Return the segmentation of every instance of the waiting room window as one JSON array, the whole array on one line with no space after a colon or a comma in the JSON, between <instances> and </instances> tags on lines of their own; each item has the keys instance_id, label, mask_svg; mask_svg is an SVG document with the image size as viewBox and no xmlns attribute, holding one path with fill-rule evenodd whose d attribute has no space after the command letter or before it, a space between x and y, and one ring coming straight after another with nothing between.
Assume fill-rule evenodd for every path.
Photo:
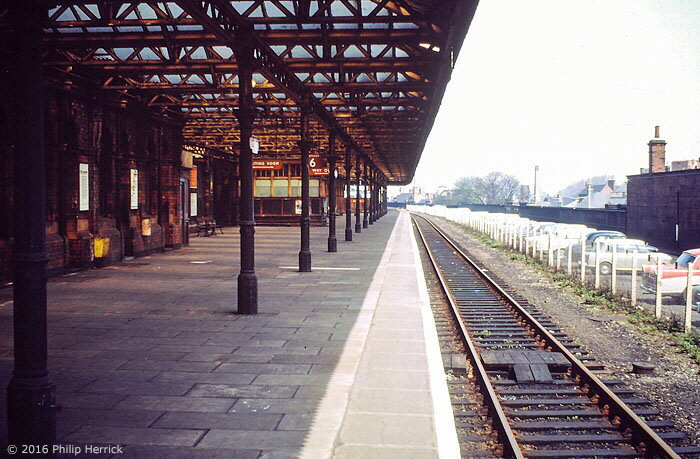
<instances>
[{"instance_id":1,"label":"waiting room window","mask_svg":"<svg viewBox=\"0 0 700 459\"><path fill-rule=\"evenodd\" d=\"M300 197L301 195L301 180L299 179L291 179L291 192L290 196L293 197Z\"/></svg>"},{"instance_id":2,"label":"waiting room window","mask_svg":"<svg viewBox=\"0 0 700 459\"><path fill-rule=\"evenodd\" d=\"M271 180L267 179L257 179L255 182L255 197L271 197Z\"/></svg>"},{"instance_id":3,"label":"waiting room window","mask_svg":"<svg viewBox=\"0 0 700 459\"><path fill-rule=\"evenodd\" d=\"M289 194L289 181L286 179L273 179L273 192L274 196L279 197L287 197Z\"/></svg>"}]
</instances>

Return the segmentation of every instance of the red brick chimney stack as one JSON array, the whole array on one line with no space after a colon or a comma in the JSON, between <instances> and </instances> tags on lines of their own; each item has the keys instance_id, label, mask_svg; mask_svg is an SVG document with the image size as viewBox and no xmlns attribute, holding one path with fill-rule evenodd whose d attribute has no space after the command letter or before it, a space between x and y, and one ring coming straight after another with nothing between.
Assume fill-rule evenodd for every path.
<instances>
[{"instance_id":1,"label":"red brick chimney stack","mask_svg":"<svg viewBox=\"0 0 700 459\"><path fill-rule=\"evenodd\" d=\"M648 145L649 147L649 173L657 173L666 172L665 157L665 151L666 141L659 138L660 136L660 127L655 125L655 138L649 141Z\"/></svg>"}]
</instances>

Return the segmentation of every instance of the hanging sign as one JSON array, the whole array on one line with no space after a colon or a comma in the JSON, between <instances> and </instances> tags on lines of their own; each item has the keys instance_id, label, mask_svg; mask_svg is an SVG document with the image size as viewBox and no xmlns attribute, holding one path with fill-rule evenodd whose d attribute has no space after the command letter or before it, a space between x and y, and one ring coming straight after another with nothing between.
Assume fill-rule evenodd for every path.
<instances>
[{"instance_id":1,"label":"hanging sign","mask_svg":"<svg viewBox=\"0 0 700 459\"><path fill-rule=\"evenodd\" d=\"M138 209L138 169L130 169L130 209L133 210Z\"/></svg>"},{"instance_id":2,"label":"hanging sign","mask_svg":"<svg viewBox=\"0 0 700 459\"><path fill-rule=\"evenodd\" d=\"M79 211L85 211L89 210L89 171L88 164L80 163L79 166Z\"/></svg>"},{"instance_id":3,"label":"hanging sign","mask_svg":"<svg viewBox=\"0 0 700 459\"><path fill-rule=\"evenodd\" d=\"M309 167L310 175L318 176L319 175L329 175L330 171L327 161L318 154L309 154Z\"/></svg>"},{"instance_id":4,"label":"hanging sign","mask_svg":"<svg viewBox=\"0 0 700 459\"><path fill-rule=\"evenodd\" d=\"M278 160L253 160L253 170L282 170L283 166L282 162Z\"/></svg>"},{"instance_id":5,"label":"hanging sign","mask_svg":"<svg viewBox=\"0 0 700 459\"><path fill-rule=\"evenodd\" d=\"M295 200L295 214L297 215L301 215L302 213L302 200Z\"/></svg>"}]
</instances>

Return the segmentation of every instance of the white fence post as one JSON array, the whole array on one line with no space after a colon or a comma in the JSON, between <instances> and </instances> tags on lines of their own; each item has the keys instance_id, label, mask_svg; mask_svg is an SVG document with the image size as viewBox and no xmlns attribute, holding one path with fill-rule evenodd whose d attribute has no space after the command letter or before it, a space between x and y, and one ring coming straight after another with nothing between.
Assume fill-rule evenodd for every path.
<instances>
[{"instance_id":1,"label":"white fence post","mask_svg":"<svg viewBox=\"0 0 700 459\"><path fill-rule=\"evenodd\" d=\"M661 286L662 280L661 265L661 258L657 256L656 281L656 285L655 308L655 318L662 318L662 301Z\"/></svg>"},{"instance_id":2,"label":"white fence post","mask_svg":"<svg viewBox=\"0 0 700 459\"><path fill-rule=\"evenodd\" d=\"M637 306L637 274L638 256L638 252L635 250L633 253L632 264L631 287L630 297L632 306Z\"/></svg>"},{"instance_id":3,"label":"white fence post","mask_svg":"<svg viewBox=\"0 0 700 459\"><path fill-rule=\"evenodd\" d=\"M595 262L594 271L594 285L595 289L600 289L600 272L599 265L600 253L600 249L601 245L599 241L596 241L595 253L594 264Z\"/></svg>"},{"instance_id":4,"label":"white fence post","mask_svg":"<svg viewBox=\"0 0 700 459\"><path fill-rule=\"evenodd\" d=\"M581 266L580 277L581 283L585 283L586 263L586 241L585 237L582 237L580 242L581 246Z\"/></svg>"},{"instance_id":5,"label":"white fence post","mask_svg":"<svg viewBox=\"0 0 700 459\"><path fill-rule=\"evenodd\" d=\"M616 255L617 248L617 244L614 240L612 246L611 269L611 291L613 295L616 294L617 278L617 253Z\"/></svg>"},{"instance_id":6,"label":"white fence post","mask_svg":"<svg viewBox=\"0 0 700 459\"><path fill-rule=\"evenodd\" d=\"M572 254L573 240L569 239L568 241L567 260L567 273L570 277L572 274Z\"/></svg>"},{"instance_id":7,"label":"white fence post","mask_svg":"<svg viewBox=\"0 0 700 459\"><path fill-rule=\"evenodd\" d=\"M690 333L692 326L692 307L693 285L693 276L692 263L688 263L687 270L686 295L684 325L684 333Z\"/></svg>"}]
</instances>

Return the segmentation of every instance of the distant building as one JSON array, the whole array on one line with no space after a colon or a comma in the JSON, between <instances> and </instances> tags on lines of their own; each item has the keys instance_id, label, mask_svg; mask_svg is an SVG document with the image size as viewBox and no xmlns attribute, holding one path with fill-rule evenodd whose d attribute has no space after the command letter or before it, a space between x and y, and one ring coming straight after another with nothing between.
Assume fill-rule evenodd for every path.
<instances>
[{"instance_id":1,"label":"distant building","mask_svg":"<svg viewBox=\"0 0 700 459\"><path fill-rule=\"evenodd\" d=\"M700 169L700 160L696 159L692 159L688 160L672 161L671 164L671 171L687 170L696 169Z\"/></svg>"},{"instance_id":2,"label":"distant building","mask_svg":"<svg viewBox=\"0 0 700 459\"><path fill-rule=\"evenodd\" d=\"M615 190L615 180L609 180L606 184L589 185L580 192L574 199L563 207L574 208L605 208Z\"/></svg>"},{"instance_id":3,"label":"distant building","mask_svg":"<svg viewBox=\"0 0 700 459\"><path fill-rule=\"evenodd\" d=\"M608 202L606 206L625 206L627 203L627 181L621 185L617 186L611 194Z\"/></svg>"}]
</instances>

